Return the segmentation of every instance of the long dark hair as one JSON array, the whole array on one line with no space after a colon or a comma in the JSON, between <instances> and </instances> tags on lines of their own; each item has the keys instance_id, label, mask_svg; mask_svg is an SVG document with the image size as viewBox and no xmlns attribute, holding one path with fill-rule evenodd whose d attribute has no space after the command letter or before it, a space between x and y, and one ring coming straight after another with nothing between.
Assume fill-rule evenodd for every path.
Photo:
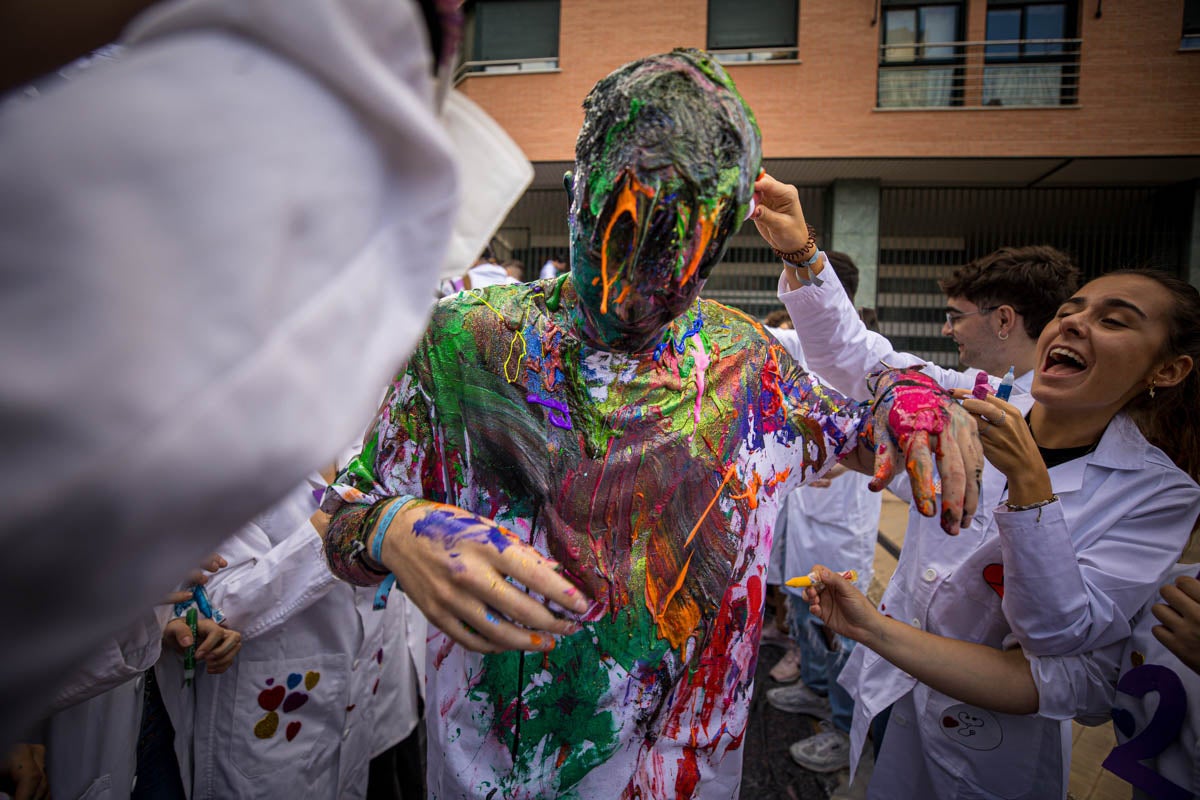
<instances>
[{"instance_id":1,"label":"long dark hair","mask_svg":"<svg viewBox=\"0 0 1200 800\"><path fill-rule=\"evenodd\" d=\"M1186 282L1163 271L1151 269L1124 269L1105 274L1137 275L1156 282L1170 294L1173 302L1172 314L1168 322L1168 338L1159 357L1168 359L1186 354L1193 359L1193 368L1182 382L1172 387L1157 387L1153 399L1147 392L1139 393L1125 408L1149 441L1161 449L1183 470L1200 483L1200 421L1196 418L1200 407L1200 291Z\"/></svg>"}]
</instances>

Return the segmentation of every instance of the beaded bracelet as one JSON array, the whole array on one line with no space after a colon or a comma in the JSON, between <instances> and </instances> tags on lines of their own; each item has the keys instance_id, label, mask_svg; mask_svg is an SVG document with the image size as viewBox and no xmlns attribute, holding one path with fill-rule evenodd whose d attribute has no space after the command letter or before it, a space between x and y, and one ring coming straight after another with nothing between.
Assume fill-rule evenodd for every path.
<instances>
[{"instance_id":1,"label":"beaded bracelet","mask_svg":"<svg viewBox=\"0 0 1200 800\"><path fill-rule=\"evenodd\" d=\"M816 231L812 225L807 225L808 235L807 241L801 249L790 252L785 252L773 247L773 251L777 257L794 265L803 266L808 267L815 263L819 253L819 249L815 249L811 257L807 259L803 258L804 254L811 249L816 248Z\"/></svg>"},{"instance_id":2,"label":"beaded bracelet","mask_svg":"<svg viewBox=\"0 0 1200 800\"><path fill-rule=\"evenodd\" d=\"M1037 509L1055 502L1059 500L1057 494L1052 494L1050 498L1048 499L1025 505L1020 505L1014 504L1006 500L1005 505L1008 510L1016 512Z\"/></svg>"}]
</instances>

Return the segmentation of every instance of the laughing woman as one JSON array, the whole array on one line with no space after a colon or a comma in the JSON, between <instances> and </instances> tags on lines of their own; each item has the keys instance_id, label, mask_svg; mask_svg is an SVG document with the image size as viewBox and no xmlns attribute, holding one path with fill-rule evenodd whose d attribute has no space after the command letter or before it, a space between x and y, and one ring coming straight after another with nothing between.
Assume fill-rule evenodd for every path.
<instances>
[{"instance_id":1,"label":"laughing woman","mask_svg":"<svg viewBox=\"0 0 1200 800\"><path fill-rule=\"evenodd\" d=\"M1200 298L1194 288L1159 272L1124 272L1099 277L1067 300L1039 337L1031 396L964 401L964 407L978 417L988 464L981 477L980 512L955 540L921 534L906 540L896 572L915 577L904 586L890 585L877 612L856 589L821 569L825 590L811 594L812 610L837 632L861 642L841 678L856 700L851 747L861 747L871 720L890 709L871 788L870 797L1052 798L1065 796L1070 744L1068 719L1111 698L1118 654L1129 642L1135 621L1182 553L1200 510L1200 447L1195 414L1200 405L1200 381L1193 367L1200 354ZM793 188L762 175L755 187L759 203L752 217L766 241L796 264L787 268L816 277L824 265ZM803 342L806 335L840 363L860 363L865 340L849 313L811 301L793 323ZM820 298L819 281L801 281L801 292Z\"/></svg>"},{"instance_id":2,"label":"laughing woman","mask_svg":"<svg viewBox=\"0 0 1200 800\"><path fill-rule=\"evenodd\" d=\"M853 586L823 568L816 570L825 587L807 594L814 612L833 629L860 642L922 683L897 703L884 738L870 797L904 788L897 796L957 797L966 788L972 797L1063 797L1066 779L1056 781L1055 727L1076 715L1095 718L1113 707L1121 744L1105 765L1152 796L1188 797L1198 790L1195 742L1200 720L1200 680L1160 644L1162 631L1150 635L1151 613L1157 587L1180 570L1163 563L1164 550L1180 555L1200 512L1200 457L1194 413L1200 406L1200 375L1192 368L1200 354L1200 294L1186 283L1154 271L1121 271L1093 280L1067 301L1041 335L1032 393L1036 399L1027 415L997 398L964 399L964 407L978 418L986 457L1007 480L1007 495L994 516L1001 559L970 556L955 575L968 584L980 568L1002 602L1003 618L971 615L933 604L925 632L877 612ZM1153 753L1126 740L1150 736Z\"/></svg>"}]
</instances>

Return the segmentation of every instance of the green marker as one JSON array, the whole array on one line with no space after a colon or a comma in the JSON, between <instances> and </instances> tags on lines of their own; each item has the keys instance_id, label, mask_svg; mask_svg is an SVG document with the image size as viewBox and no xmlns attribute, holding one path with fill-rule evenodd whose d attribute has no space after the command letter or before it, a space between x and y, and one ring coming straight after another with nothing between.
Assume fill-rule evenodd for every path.
<instances>
[{"instance_id":1,"label":"green marker","mask_svg":"<svg viewBox=\"0 0 1200 800\"><path fill-rule=\"evenodd\" d=\"M184 685L190 687L195 674L195 660L196 644L198 636L198 617L196 605L192 605L186 612L186 621L191 633L192 642L186 649L184 657Z\"/></svg>"}]
</instances>

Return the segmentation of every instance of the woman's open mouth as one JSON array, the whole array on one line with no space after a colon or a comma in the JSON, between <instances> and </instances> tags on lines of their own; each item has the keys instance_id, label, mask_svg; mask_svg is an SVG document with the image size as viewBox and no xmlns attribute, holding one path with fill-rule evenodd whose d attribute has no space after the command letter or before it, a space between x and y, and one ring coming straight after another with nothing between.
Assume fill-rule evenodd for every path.
<instances>
[{"instance_id":1,"label":"woman's open mouth","mask_svg":"<svg viewBox=\"0 0 1200 800\"><path fill-rule=\"evenodd\" d=\"M1053 376L1068 376L1080 373L1087 369L1088 365L1084 357L1075 351L1063 346L1053 346L1048 352L1042 367L1042 374Z\"/></svg>"}]
</instances>

